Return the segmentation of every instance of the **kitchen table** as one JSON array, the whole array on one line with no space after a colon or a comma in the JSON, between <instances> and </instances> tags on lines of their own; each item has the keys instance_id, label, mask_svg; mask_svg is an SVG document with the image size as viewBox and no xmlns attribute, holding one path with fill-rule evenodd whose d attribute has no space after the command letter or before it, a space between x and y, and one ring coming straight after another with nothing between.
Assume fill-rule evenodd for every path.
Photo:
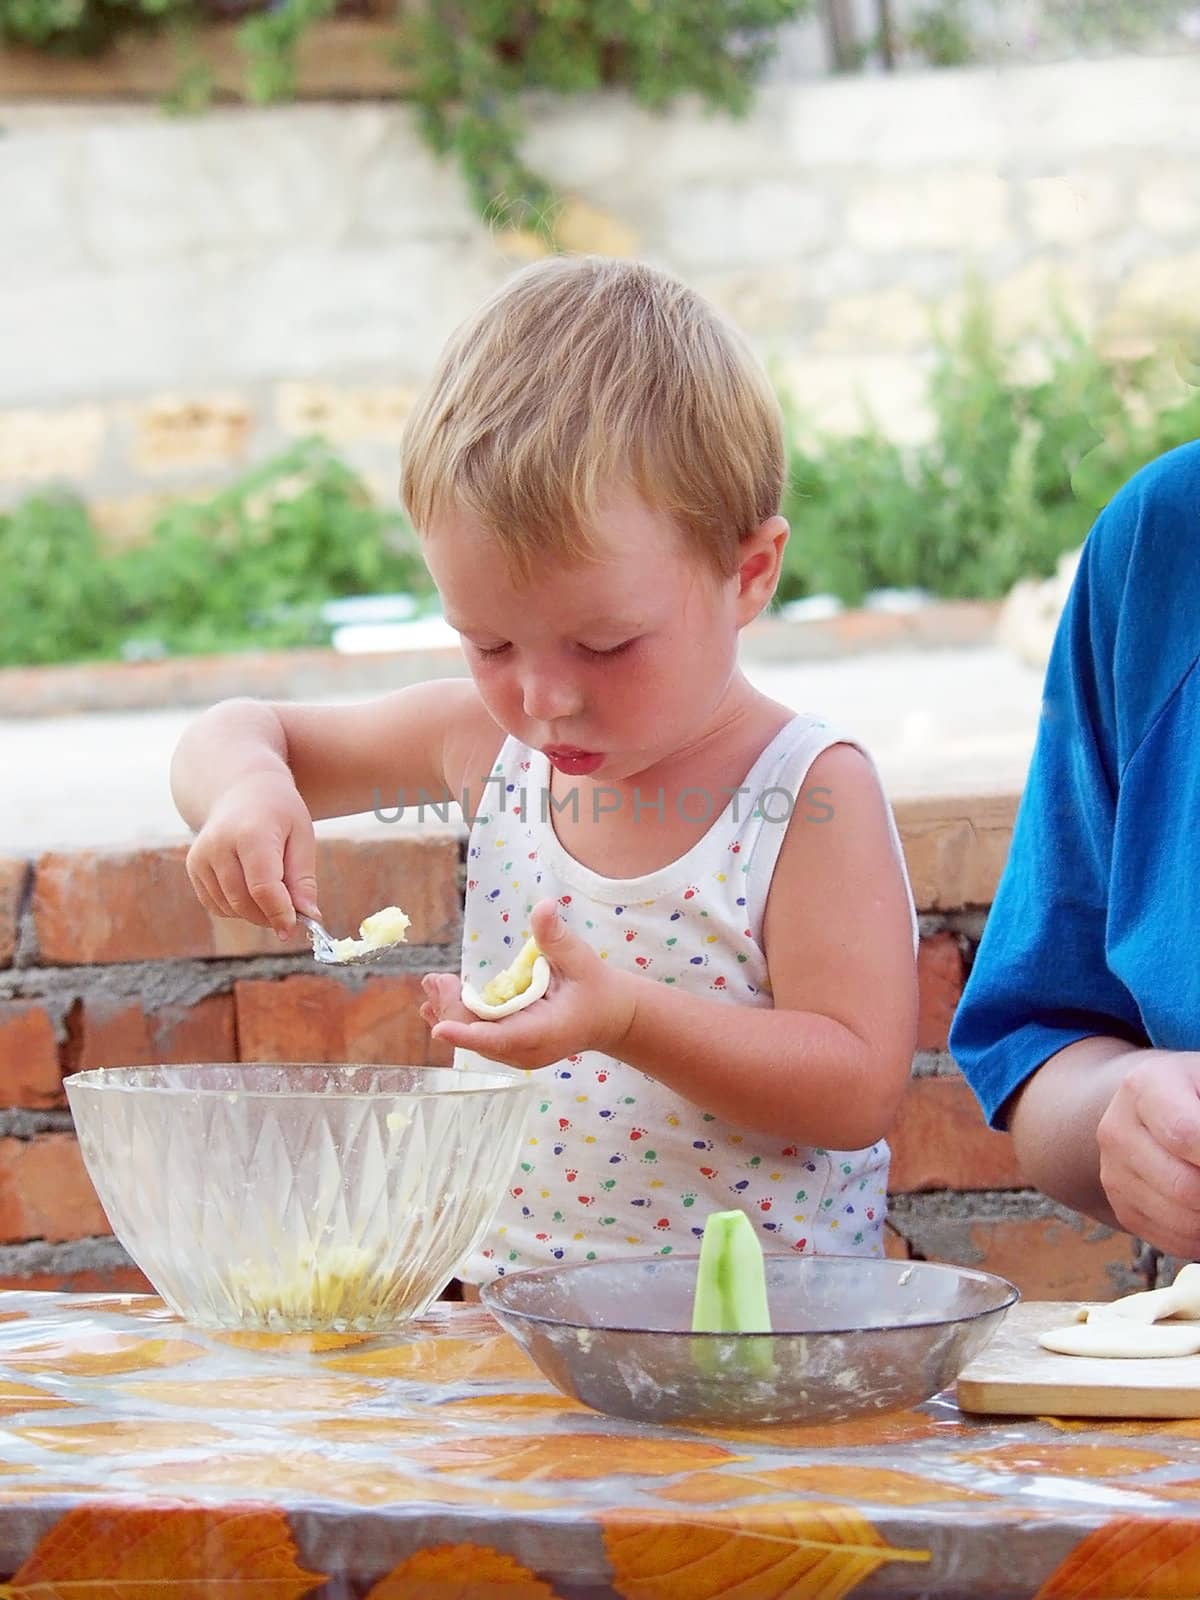
<instances>
[{"instance_id":1,"label":"kitchen table","mask_svg":"<svg viewBox=\"0 0 1200 1600\"><path fill-rule=\"evenodd\" d=\"M153 1297L87 1297L16 1292L0 1295L0 1593L34 1600L101 1595L104 1600L296 1600L305 1595L383 1600L714 1600L825 1596L1200 1596L1200 1423L969 1419L947 1393L914 1410L838 1425L729 1431L655 1427L598 1416L560 1396L480 1308L443 1304L393 1336L214 1334L186 1327Z\"/></svg>"}]
</instances>

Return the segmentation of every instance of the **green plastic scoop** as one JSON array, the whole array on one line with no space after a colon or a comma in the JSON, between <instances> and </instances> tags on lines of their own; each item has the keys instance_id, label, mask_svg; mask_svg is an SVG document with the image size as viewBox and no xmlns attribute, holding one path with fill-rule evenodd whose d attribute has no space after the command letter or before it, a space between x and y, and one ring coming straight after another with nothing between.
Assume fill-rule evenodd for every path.
<instances>
[{"instance_id":1,"label":"green plastic scoop","mask_svg":"<svg viewBox=\"0 0 1200 1600\"><path fill-rule=\"evenodd\" d=\"M740 1210L711 1213L707 1220L702 1240L693 1308L692 1331L696 1333L771 1333L771 1328L762 1247L751 1220Z\"/></svg>"}]
</instances>

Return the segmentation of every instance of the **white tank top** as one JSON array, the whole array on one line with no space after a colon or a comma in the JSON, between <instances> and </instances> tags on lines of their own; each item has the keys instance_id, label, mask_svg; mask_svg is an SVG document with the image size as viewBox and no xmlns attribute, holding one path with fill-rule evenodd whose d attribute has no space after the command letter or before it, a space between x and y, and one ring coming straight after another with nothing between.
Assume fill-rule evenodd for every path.
<instances>
[{"instance_id":1,"label":"white tank top","mask_svg":"<svg viewBox=\"0 0 1200 1600\"><path fill-rule=\"evenodd\" d=\"M632 1066L591 1050L542 1069L520 1167L484 1241L458 1269L465 1282L480 1283L510 1271L556 1262L695 1251L709 1212L741 1207L752 1219L767 1250L872 1255L881 1254L889 1153L885 1142L852 1152L809 1147L724 1122ZM801 713L765 747L736 795L712 798L716 821L686 853L660 870L626 881L603 877L569 856L552 828L549 760L540 752L507 738L469 837L462 970L479 987L509 963L528 936L528 914L537 899L554 897L564 921L605 959L655 981L738 1005L769 1007L773 1004L763 944L763 920L772 874L793 811L814 827L831 815L828 792L805 784L814 759L845 736L814 716ZM703 816L707 795L699 791L680 801L689 815ZM900 842L889 809L892 842L902 865ZM459 1051L458 1065L475 1059Z\"/></svg>"}]
</instances>

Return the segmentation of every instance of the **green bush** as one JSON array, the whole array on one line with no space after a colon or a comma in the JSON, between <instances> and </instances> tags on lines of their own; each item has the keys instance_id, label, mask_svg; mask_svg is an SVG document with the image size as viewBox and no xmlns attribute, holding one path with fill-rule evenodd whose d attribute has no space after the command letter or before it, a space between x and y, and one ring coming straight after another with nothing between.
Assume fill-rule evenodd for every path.
<instances>
[{"instance_id":1,"label":"green bush","mask_svg":"<svg viewBox=\"0 0 1200 1600\"><path fill-rule=\"evenodd\" d=\"M523 89L544 89L560 94L587 93L620 84L641 104L660 110L681 95L696 93L710 106L738 114L748 110L755 81L772 52L778 27L809 12L812 0L542 0L432 0L423 10L410 60L416 75L414 90L425 134L435 150L456 156L476 206L488 220L533 229L554 240L556 201L551 185L525 165L520 153L523 130L518 97Z\"/></svg>"},{"instance_id":2,"label":"green bush","mask_svg":"<svg viewBox=\"0 0 1200 1600\"><path fill-rule=\"evenodd\" d=\"M975 50L970 24L964 12L963 0L938 0L937 4L925 8L916 15L903 34L904 44L931 65L937 67L958 67L973 61Z\"/></svg>"},{"instance_id":3,"label":"green bush","mask_svg":"<svg viewBox=\"0 0 1200 1600\"><path fill-rule=\"evenodd\" d=\"M315 440L282 455L203 504L179 503L165 510L146 545L132 548L114 564L122 601L122 620L129 634L178 652L203 653L253 645L266 648L327 641L330 629L319 618L320 607L329 599L352 594L430 590L430 583L402 514L376 506L351 472Z\"/></svg>"},{"instance_id":4,"label":"green bush","mask_svg":"<svg viewBox=\"0 0 1200 1600\"><path fill-rule=\"evenodd\" d=\"M111 563L102 558L97 534L83 505L73 498L39 494L24 501L12 513L0 516L0 664L37 665L115 655L120 643L116 586Z\"/></svg>"},{"instance_id":5,"label":"green bush","mask_svg":"<svg viewBox=\"0 0 1200 1600\"><path fill-rule=\"evenodd\" d=\"M811 433L794 397L786 401L792 443L785 511L793 525L779 600L830 592L852 605L878 587L921 587L944 597L1000 597L1020 577L1050 574L1060 554L1081 542L1098 508L1145 462L1200 433L1200 387L1168 405L1155 405L1155 374L1147 364L1118 373L1067 328L1045 350L1047 376L1036 381L1016 376L1013 354L997 344L985 306L977 298L955 339L942 344L929 386L934 432L921 446L901 447L868 422L859 434L798 444ZM325 601L344 595L397 591L433 594L412 533L399 511L375 506L353 473L321 442L309 440L201 503L179 502L163 511L147 544L107 555L83 505L67 497L35 495L0 520L0 665L324 644L331 632L318 613Z\"/></svg>"},{"instance_id":6,"label":"green bush","mask_svg":"<svg viewBox=\"0 0 1200 1600\"><path fill-rule=\"evenodd\" d=\"M1166 406L1155 405L1155 373L1149 362L1120 375L1068 327L1046 346L1050 372L1038 382L1015 375L1015 354L998 346L984 302L975 298L956 340L942 343L928 390L935 427L927 444L902 449L868 420L857 435L792 448L785 513L793 525L779 601L828 592L853 605L876 587L922 587L941 597L999 598L1021 577L1050 575L1060 555L1081 543L1096 512L1124 481L1154 456L1200 435L1200 389ZM794 400L789 402L793 439L799 435L801 415Z\"/></svg>"},{"instance_id":7,"label":"green bush","mask_svg":"<svg viewBox=\"0 0 1200 1600\"><path fill-rule=\"evenodd\" d=\"M331 631L318 615L324 602L342 595L396 591L427 594L432 587L402 514L375 506L353 474L320 443L312 440L292 449L205 502L176 502L159 517L148 543L106 555L84 507L74 500L37 495L0 520L0 664L23 664L169 653L203 653L327 643Z\"/></svg>"}]
</instances>

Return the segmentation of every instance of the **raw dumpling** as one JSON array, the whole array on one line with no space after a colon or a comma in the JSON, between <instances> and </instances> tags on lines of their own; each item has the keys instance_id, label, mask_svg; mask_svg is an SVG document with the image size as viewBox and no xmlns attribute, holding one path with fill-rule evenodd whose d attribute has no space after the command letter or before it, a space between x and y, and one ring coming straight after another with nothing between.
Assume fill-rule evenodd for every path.
<instances>
[{"instance_id":1,"label":"raw dumpling","mask_svg":"<svg viewBox=\"0 0 1200 1600\"><path fill-rule=\"evenodd\" d=\"M530 937L510 966L490 980L479 992L466 980L461 987L462 1003L476 1015L485 1020L497 1020L521 1010L544 996L548 988L551 974L549 964L539 950L534 940Z\"/></svg>"}]
</instances>

